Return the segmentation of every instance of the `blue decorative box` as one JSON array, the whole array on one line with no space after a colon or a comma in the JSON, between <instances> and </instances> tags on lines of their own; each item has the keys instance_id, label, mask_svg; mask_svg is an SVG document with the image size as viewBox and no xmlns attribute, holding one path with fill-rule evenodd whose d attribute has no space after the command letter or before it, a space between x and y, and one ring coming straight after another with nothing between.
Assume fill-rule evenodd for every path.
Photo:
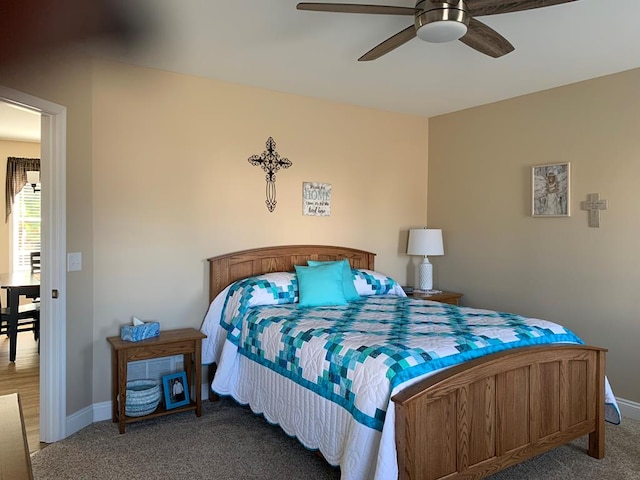
<instances>
[{"instance_id":1,"label":"blue decorative box","mask_svg":"<svg viewBox=\"0 0 640 480\"><path fill-rule=\"evenodd\" d=\"M134 321L132 325L123 325L121 328L121 338L122 340L135 342L159 336L160 332L160 326L159 322L143 322L134 317Z\"/></svg>"}]
</instances>

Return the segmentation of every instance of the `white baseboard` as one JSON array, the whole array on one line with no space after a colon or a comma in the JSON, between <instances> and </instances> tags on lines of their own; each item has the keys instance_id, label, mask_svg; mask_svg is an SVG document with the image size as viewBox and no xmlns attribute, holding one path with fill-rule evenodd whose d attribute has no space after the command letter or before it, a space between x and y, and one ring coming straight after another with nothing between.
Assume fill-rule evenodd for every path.
<instances>
[{"instance_id":1,"label":"white baseboard","mask_svg":"<svg viewBox=\"0 0 640 480\"><path fill-rule=\"evenodd\" d=\"M91 405L67 417L66 422L66 435L67 437L88 426L95 422L110 420L112 415L112 405L111 401L106 401ZM202 390L201 399L204 401L208 400L209 385L205 382L202 386Z\"/></svg>"},{"instance_id":2,"label":"white baseboard","mask_svg":"<svg viewBox=\"0 0 640 480\"><path fill-rule=\"evenodd\" d=\"M93 422L103 421L106 420L110 420L112 415L112 405L111 401L106 401L93 405Z\"/></svg>"},{"instance_id":3,"label":"white baseboard","mask_svg":"<svg viewBox=\"0 0 640 480\"><path fill-rule=\"evenodd\" d=\"M73 434L89 425L93 423L94 419L93 409L95 408L91 405L80 410L81 411L76 412L71 415L67 416L66 420L65 433L65 438Z\"/></svg>"},{"instance_id":4,"label":"white baseboard","mask_svg":"<svg viewBox=\"0 0 640 480\"><path fill-rule=\"evenodd\" d=\"M202 384L202 393L201 397L203 401L208 400L208 396L211 385L206 382Z\"/></svg>"},{"instance_id":5,"label":"white baseboard","mask_svg":"<svg viewBox=\"0 0 640 480\"><path fill-rule=\"evenodd\" d=\"M622 416L637 420L640 420L640 403L635 402L617 397L616 398L617 402L621 412Z\"/></svg>"},{"instance_id":6,"label":"white baseboard","mask_svg":"<svg viewBox=\"0 0 640 480\"><path fill-rule=\"evenodd\" d=\"M112 406L110 401L105 401L85 408L67 417L66 422L66 435L67 437L88 426L95 422L106 420L110 420L112 412L111 410Z\"/></svg>"}]
</instances>

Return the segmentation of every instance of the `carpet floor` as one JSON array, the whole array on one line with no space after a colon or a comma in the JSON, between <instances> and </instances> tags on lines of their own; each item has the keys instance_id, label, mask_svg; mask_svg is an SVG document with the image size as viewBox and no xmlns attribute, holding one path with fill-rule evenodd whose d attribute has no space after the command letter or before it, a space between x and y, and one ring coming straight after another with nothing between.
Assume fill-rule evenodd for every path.
<instances>
[{"instance_id":1,"label":"carpet floor","mask_svg":"<svg viewBox=\"0 0 640 480\"><path fill-rule=\"evenodd\" d=\"M31 457L35 480L94 479L189 479L335 480L340 478L339 469L330 466L313 452L306 449L279 429L229 399L213 403L205 402L202 417L197 419L192 411L127 425L127 434L119 435L117 425L108 421L98 422L61 441L48 446ZM640 480L640 422L626 418L620 426L607 425L606 454L604 460L596 460L586 455L586 439L582 439L492 476L490 480L573 480Z\"/></svg>"}]
</instances>

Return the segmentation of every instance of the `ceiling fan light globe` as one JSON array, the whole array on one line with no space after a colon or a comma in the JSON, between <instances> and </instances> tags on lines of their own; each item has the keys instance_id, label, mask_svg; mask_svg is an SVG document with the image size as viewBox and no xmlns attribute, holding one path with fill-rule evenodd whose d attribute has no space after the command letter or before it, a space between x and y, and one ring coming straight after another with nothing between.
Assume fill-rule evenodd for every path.
<instances>
[{"instance_id":1,"label":"ceiling fan light globe","mask_svg":"<svg viewBox=\"0 0 640 480\"><path fill-rule=\"evenodd\" d=\"M453 20L444 20L440 21L436 21L420 26L417 31L417 36L422 40L432 43L444 43L457 40L463 37L467 32L467 26L463 23Z\"/></svg>"}]
</instances>

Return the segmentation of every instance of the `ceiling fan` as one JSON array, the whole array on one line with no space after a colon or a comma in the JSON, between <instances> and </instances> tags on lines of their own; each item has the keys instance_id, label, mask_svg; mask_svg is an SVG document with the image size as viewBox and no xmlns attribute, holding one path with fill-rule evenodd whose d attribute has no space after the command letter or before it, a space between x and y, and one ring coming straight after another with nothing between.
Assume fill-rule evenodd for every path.
<instances>
[{"instance_id":1,"label":"ceiling fan","mask_svg":"<svg viewBox=\"0 0 640 480\"><path fill-rule=\"evenodd\" d=\"M334 3L298 3L297 10L344 13L414 16L414 24L406 28L382 42L357 60L362 61L374 60L402 45L415 37L434 43L441 43L457 40L486 55L497 58L514 51L513 45L501 35L474 17L516 12L572 2L577 0L417 0L415 7Z\"/></svg>"}]
</instances>

